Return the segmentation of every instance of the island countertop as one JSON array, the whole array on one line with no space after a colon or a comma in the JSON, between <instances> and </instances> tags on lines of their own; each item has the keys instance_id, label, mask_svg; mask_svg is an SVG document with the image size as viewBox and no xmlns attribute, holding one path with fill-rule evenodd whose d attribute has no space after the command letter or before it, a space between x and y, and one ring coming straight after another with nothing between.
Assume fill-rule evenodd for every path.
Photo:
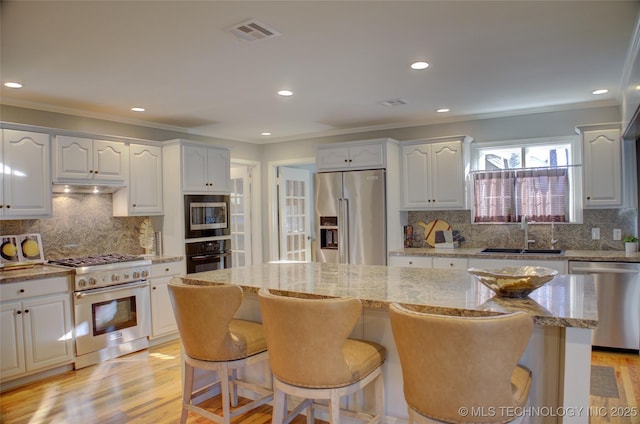
<instances>
[{"instance_id":1,"label":"island countertop","mask_svg":"<svg viewBox=\"0 0 640 424\"><path fill-rule=\"evenodd\" d=\"M591 329L597 327L597 305L593 277L581 275L559 275L525 299L495 298L494 293L465 271L361 265L345 265L318 263L270 263L190 274L181 277L186 284L230 283L241 286L246 294L254 294L262 287L278 292L293 293L301 297L355 297L361 300L365 308L384 310L393 302L411 306L420 311L445 315L468 316L485 316L520 311L530 313L537 325Z\"/></svg>"}]
</instances>

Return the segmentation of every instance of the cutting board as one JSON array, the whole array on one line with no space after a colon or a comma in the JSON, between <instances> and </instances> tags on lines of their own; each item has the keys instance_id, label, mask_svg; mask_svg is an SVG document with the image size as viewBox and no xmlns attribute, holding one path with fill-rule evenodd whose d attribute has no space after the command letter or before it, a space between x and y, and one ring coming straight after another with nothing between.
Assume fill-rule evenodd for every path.
<instances>
[{"instance_id":1,"label":"cutting board","mask_svg":"<svg viewBox=\"0 0 640 424\"><path fill-rule=\"evenodd\" d=\"M423 221L418 221L417 224L424 228L425 241L430 247L435 247L435 235L436 231L440 230L444 231L451 230L451 226L444 220L437 219L425 224Z\"/></svg>"}]
</instances>

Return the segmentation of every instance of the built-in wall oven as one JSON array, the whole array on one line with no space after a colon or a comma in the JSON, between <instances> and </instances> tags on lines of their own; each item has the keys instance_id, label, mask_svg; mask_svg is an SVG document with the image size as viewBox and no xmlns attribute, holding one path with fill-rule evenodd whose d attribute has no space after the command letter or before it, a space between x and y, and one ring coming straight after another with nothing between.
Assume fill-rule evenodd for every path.
<instances>
[{"instance_id":1,"label":"built-in wall oven","mask_svg":"<svg viewBox=\"0 0 640 424\"><path fill-rule=\"evenodd\" d=\"M75 331L76 369L82 368L126 354L147 348L150 331L150 310L149 279L152 261L136 256L111 254L107 255L55 260L48 263L73 269L75 273L73 298Z\"/></svg>"},{"instance_id":2,"label":"built-in wall oven","mask_svg":"<svg viewBox=\"0 0 640 424\"><path fill-rule=\"evenodd\" d=\"M185 247L186 255L186 268L188 274L192 273L216 270L230 268L232 264L231 255L231 239L220 239L218 240L212 240L186 243Z\"/></svg>"},{"instance_id":3,"label":"built-in wall oven","mask_svg":"<svg viewBox=\"0 0 640 424\"><path fill-rule=\"evenodd\" d=\"M207 238L214 237L226 236L230 235L229 218L229 195L185 195L184 199L185 231L185 239Z\"/></svg>"}]
</instances>

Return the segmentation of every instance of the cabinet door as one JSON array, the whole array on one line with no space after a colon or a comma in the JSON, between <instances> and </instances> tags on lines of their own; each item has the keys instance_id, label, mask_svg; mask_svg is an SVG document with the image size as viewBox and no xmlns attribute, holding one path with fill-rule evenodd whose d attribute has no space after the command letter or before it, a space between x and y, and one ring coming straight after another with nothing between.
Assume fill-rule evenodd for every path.
<instances>
[{"instance_id":1,"label":"cabinet door","mask_svg":"<svg viewBox=\"0 0 640 424\"><path fill-rule=\"evenodd\" d=\"M208 151L206 147L193 145L183 145L182 150L183 161L182 168L182 177L183 191L188 192L206 192L208 187L207 185L208 173Z\"/></svg>"},{"instance_id":2,"label":"cabinet door","mask_svg":"<svg viewBox=\"0 0 640 424\"><path fill-rule=\"evenodd\" d=\"M24 358L24 347L23 330L22 307L21 302L5 302L0 305L0 379L4 379L16 375L23 374L26 370Z\"/></svg>"},{"instance_id":3,"label":"cabinet door","mask_svg":"<svg viewBox=\"0 0 640 424\"><path fill-rule=\"evenodd\" d=\"M464 181L462 147L462 143L458 141L450 142L436 143L431 145L431 198L431 208L444 209L458 209L464 207Z\"/></svg>"},{"instance_id":4,"label":"cabinet door","mask_svg":"<svg viewBox=\"0 0 640 424\"><path fill-rule=\"evenodd\" d=\"M373 144L369 144L355 145L349 148L349 168L381 168L385 167L385 147L383 143L377 143Z\"/></svg>"},{"instance_id":5,"label":"cabinet door","mask_svg":"<svg viewBox=\"0 0 640 424\"><path fill-rule=\"evenodd\" d=\"M616 129L595 131L585 131L583 135L584 167L584 185L585 195L584 206L593 208L604 207L618 207L622 205L621 160L621 148L620 131Z\"/></svg>"},{"instance_id":6,"label":"cabinet door","mask_svg":"<svg viewBox=\"0 0 640 424\"><path fill-rule=\"evenodd\" d=\"M333 147L331 148L323 147L317 149L316 156L316 166L318 171L335 170L347 169L349 166L349 147Z\"/></svg>"},{"instance_id":7,"label":"cabinet door","mask_svg":"<svg viewBox=\"0 0 640 424\"><path fill-rule=\"evenodd\" d=\"M230 192L230 153L228 149L214 148L209 148L207 154L208 159L207 163L208 169L208 190L213 192L228 193Z\"/></svg>"},{"instance_id":8,"label":"cabinet door","mask_svg":"<svg viewBox=\"0 0 640 424\"><path fill-rule=\"evenodd\" d=\"M468 269L467 264L467 258L461 258L439 257L433 257L433 268L436 269L464 270Z\"/></svg>"},{"instance_id":9,"label":"cabinet door","mask_svg":"<svg viewBox=\"0 0 640 424\"><path fill-rule=\"evenodd\" d=\"M166 277L154 278L151 281L151 324L152 330L151 339L168 334L177 332L177 326L174 315L167 286L172 277L171 275Z\"/></svg>"},{"instance_id":10,"label":"cabinet door","mask_svg":"<svg viewBox=\"0 0 640 424\"><path fill-rule=\"evenodd\" d=\"M73 345L70 298L69 294L60 294L24 301L23 305L24 333L26 365L27 371L35 370L60 364L73 362Z\"/></svg>"},{"instance_id":11,"label":"cabinet door","mask_svg":"<svg viewBox=\"0 0 640 424\"><path fill-rule=\"evenodd\" d=\"M406 208L425 208L431 205L430 186L431 181L429 176L431 159L431 147L427 144L411 145L402 147L403 173L402 183L403 189L403 206Z\"/></svg>"},{"instance_id":12,"label":"cabinet door","mask_svg":"<svg viewBox=\"0 0 640 424\"><path fill-rule=\"evenodd\" d=\"M90 139L66 136L56 136L54 140L54 180L63 182L67 180L91 180L93 176L93 141Z\"/></svg>"},{"instance_id":13,"label":"cabinet door","mask_svg":"<svg viewBox=\"0 0 640 424\"><path fill-rule=\"evenodd\" d=\"M390 266L408 267L431 268L432 266L432 257L404 256L390 256L389 261Z\"/></svg>"},{"instance_id":14,"label":"cabinet door","mask_svg":"<svg viewBox=\"0 0 640 424\"><path fill-rule=\"evenodd\" d=\"M123 185L127 175L127 171L126 167L128 163L128 146L121 142L94 140L93 145L93 177L95 181L116 182L121 182Z\"/></svg>"},{"instance_id":15,"label":"cabinet door","mask_svg":"<svg viewBox=\"0 0 640 424\"><path fill-rule=\"evenodd\" d=\"M3 217L13 217L50 216L52 207L51 202L52 196L51 192L50 161L50 138L48 134L9 130L4 129L3 134L3 158L4 174L2 190L3 194Z\"/></svg>"},{"instance_id":16,"label":"cabinet door","mask_svg":"<svg viewBox=\"0 0 640 424\"><path fill-rule=\"evenodd\" d=\"M130 150L130 175L128 184L130 192L129 205L130 203L130 210L134 215L157 214L161 214L163 210L162 191L162 148L158 146L132 144L129 146Z\"/></svg>"}]
</instances>

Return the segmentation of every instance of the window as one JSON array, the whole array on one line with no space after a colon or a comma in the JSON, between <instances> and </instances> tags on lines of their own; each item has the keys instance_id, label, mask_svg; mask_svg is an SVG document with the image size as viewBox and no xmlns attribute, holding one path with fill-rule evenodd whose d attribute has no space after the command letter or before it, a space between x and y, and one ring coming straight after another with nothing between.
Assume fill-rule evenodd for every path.
<instances>
[{"instance_id":1,"label":"window","mask_svg":"<svg viewBox=\"0 0 640 424\"><path fill-rule=\"evenodd\" d=\"M574 195L573 138L556 139L528 140L479 146L475 148L476 166L471 175L473 187L473 223L493 223L520 222L523 216L527 216L531 222L567 222L574 221Z\"/></svg>"}]
</instances>

